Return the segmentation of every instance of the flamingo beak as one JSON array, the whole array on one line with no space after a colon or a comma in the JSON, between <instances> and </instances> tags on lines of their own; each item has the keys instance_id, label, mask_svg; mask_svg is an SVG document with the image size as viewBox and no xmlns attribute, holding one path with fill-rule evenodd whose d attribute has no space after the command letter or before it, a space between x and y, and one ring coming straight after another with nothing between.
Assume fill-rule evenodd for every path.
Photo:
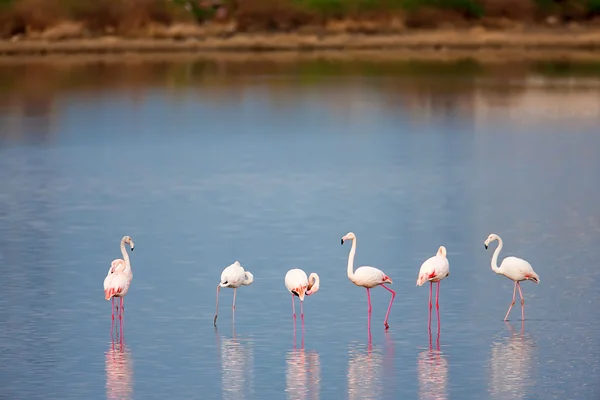
<instances>
[{"instance_id":1,"label":"flamingo beak","mask_svg":"<svg viewBox=\"0 0 600 400\"><path fill-rule=\"evenodd\" d=\"M342 237L341 241L341 245L345 244L344 243L344 239Z\"/></svg>"},{"instance_id":2,"label":"flamingo beak","mask_svg":"<svg viewBox=\"0 0 600 400\"><path fill-rule=\"evenodd\" d=\"M484 243L484 246L486 250L488 249L488 245Z\"/></svg>"}]
</instances>

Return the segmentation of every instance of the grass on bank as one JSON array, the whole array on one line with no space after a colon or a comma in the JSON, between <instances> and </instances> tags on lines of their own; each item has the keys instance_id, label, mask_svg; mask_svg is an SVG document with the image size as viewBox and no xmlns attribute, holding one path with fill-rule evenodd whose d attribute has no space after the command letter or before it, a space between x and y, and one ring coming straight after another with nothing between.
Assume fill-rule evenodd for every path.
<instances>
[{"instance_id":1,"label":"grass on bank","mask_svg":"<svg viewBox=\"0 0 600 400\"><path fill-rule=\"evenodd\" d=\"M338 21L370 21L369 27L349 24L339 28L348 30L385 31L393 20L396 27L423 28L434 28L444 24L458 26L495 19L517 21L531 23L543 21L551 15L557 23L572 21L587 21L600 18L600 0L0 0L0 37L4 38L46 31L62 24L65 36L69 36L69 26L74 36L95 35L110 33L126 35L148 31L151 26L171 26L175 24L198 26L210 21L235 22L234 30L238 32L261 31L290 31L305 27L323 27Z\"/></svg>"}]
</instances>

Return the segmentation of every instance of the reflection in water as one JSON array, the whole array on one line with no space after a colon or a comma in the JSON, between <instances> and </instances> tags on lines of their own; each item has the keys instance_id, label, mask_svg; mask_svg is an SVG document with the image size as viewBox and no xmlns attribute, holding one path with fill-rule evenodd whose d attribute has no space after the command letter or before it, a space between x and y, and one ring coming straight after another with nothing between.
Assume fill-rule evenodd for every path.
<instances>
[{"instance_id":1,"label":"reflection in water","mask_svg":"<svg viewBox=\"0 0 600 400\"><path fill-rule=\"evenodd\" d=\"M505 323L510 332L510 337L494 341L491 346L490 367L491 376L489 390L492 398L503 399L507 398L516 399L527 397L528 392L526 388L534 386L532 375L532 364L533 366L532 354L535 347L535 343L528 333L524 333L524 322L523 322L519 333L516 334L510 323Z\"/></svg>"},{"instance_id":2,"label":"reflection in water","mask_svg":"<svg viewBox=\"0 0 600 400\"><path fill-rule=\"evenodd\" d=\"M448 361L440 350L440 333L437 334L435 351L433 348L431 330L429 330L429 349L420 353L417 358L417 372L419 383L419 399L434 399L438 400L447 399L448 363Z\"/></svg>"},{"instance_id":3,"label":"reflection in water","mask_svg":"<svg viewBox=\"0 0 600 400\"><path fill-rule=\"evenodd\" d=\"M319 399L321 373L319 356L318 352L311 350L306 353L304 348L297 349L294 347L293 351L289 351L286 357L286 388L287 398L291 400L308 399Z\"/></svg>"},{"instance_id":4,"label":"reflection in water","mask_svg":"<svg viewBox=\"0 0 600 400\"><path fill-rule=\"evenodd\" d=\"M366 350L355 346L350 346L349 351L348 376L348 399L376 399L381 398L382 394L383 382L382 374L383 370L383 357L377 350L373 351L370 340Z\"/></svg>"},{"instance_id":5,"label":"reflection in water","mask_svg":"<svg viewBox=\"0 0 600 400\"><path fill-rule=\"evenodd\" d=\"M133 391L133 370L130 352L123 342L119 342L111 341L110 345L105 358L106 382L106 399L131 399Z\"/></svg>"},{"instance_id":6,"label":"reflection in water","mask_svg":"<svg viewBox=\"0 0 600 400\"><path fill-rule=\"evenodd\" d=\"M233 331L232 338L226 338L222 336L218 339L220 346L222 378L222 399L236 399L251 398L253 391L253 379L254 375L253 366L254 362L253 357L253 347L251 341L236 338L234 326Z\"/></svg>"}]
</instances>

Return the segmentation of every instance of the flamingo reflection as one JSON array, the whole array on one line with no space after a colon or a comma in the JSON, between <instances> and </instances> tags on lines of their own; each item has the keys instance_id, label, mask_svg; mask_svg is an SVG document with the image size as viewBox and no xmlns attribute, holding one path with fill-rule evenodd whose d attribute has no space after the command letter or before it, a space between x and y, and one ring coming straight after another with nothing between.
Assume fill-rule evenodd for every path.
<instances>
[{"instance_id":1,"label":"flamingo reflection","mask_svg":"<svg viewBox=\"0 0 600 400\"><path fill-rule=\"evenodd\" d=\"M524 332L524 321L521 322L521 331L517 334L510 323L506 322L510 335L500 340L495 341L491 346L490 367L490 381L489 392L493 398L503 399L507 398L516 399L527 397L528 392L527 389L534 386L534 382L532 377L533 353L536 346L534 341L529 334Z\"/></svg>"},{"instance_id":2,"label":"flamingo reflection","mask_svg":"<svg viewBox=\"0 0 600 400\"><path fill-rule=\"evenodd\" d=\"M294 344L294 349L286 354L286 388L287 398L291 400L300 400L305 399L318 400L320 391L320 362L318 352L312 350L305 352L302 339L302 347L298 350Z\"/></svg>"},{"instance_id":3,"label":"flamingo reflection","mask_svg":"<svg viewBox=\"0 0 600 400\"><path fill-rule=\"evenodd\" d=\"M351 346L349 350L348 375L348 399L376 399L381 398L382 394L383 382L382 374L383 370L383 356L377 351L373 351L371 330L370 329L370 312L368 315L368 342L366 350L362 349L358 346Z\"/></svg>"},{"instance_id":4,"label":"flamingo reflection","mask_svg":"<svg viewBox=\"0 0 600 400\"><path fill-rule=\"evenodd\" d=\"M133 369L129 351L122 341L118 342L111 341L110 345L105 357L106 385L106 398L112 400L123 400L132 398L133 390Z\"/></svg>"},{"instance_id":5,"label":"flamingo reflection","mask_svg":"<svg viewBox=\"0 0 600 400\"><path fill-rule=\"evenodd\" d=\"M251 342L243 339L236 338L235 325L233 326L232 338L217 337L217 341L220 342L222 393L222 399L243 399L251 396L253 389L253 379L254 375L253 366L253 347Z\"/></svg>"},{"instance_id":6,"label":"flamingo reflection","mask_svg":"<svg viewBox=\"0 0 600 400\"><path fill-rule=\"evenodd\" d=\"M429 329L429 349L418 354L417 361L417 373L419 384L419 399L443 400L447 399L448 362L443 354L440 350L440 333L438 329L436 340L436 345L435 350L433 347L431 329Z\"/></svg>"}]
</instances>

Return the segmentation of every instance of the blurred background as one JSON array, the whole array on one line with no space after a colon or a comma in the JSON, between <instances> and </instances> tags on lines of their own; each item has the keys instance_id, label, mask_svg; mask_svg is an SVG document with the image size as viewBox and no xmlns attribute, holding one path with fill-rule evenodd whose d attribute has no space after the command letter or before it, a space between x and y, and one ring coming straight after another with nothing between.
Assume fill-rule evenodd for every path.
<instances>
[{"instance_id":1,"label":"blurred background","mask_svg":"<svg viewBox=\"0 0 600 400\"><path fill-rule=\"evenodd\" d=\"M399 33L411 28L460 28L475 26L491 29L521 29L529 27L568 27L576 30L586 26L598 27L600 23L600 0L259 0L4 0L0 0L0 38L18 37L53 39L82 38L93 36L117 34L131 37L158 38L198 38L214 36L226 36L236 33L273 31L317 34L348 33Z\"/></svg>"}]
</instances>

